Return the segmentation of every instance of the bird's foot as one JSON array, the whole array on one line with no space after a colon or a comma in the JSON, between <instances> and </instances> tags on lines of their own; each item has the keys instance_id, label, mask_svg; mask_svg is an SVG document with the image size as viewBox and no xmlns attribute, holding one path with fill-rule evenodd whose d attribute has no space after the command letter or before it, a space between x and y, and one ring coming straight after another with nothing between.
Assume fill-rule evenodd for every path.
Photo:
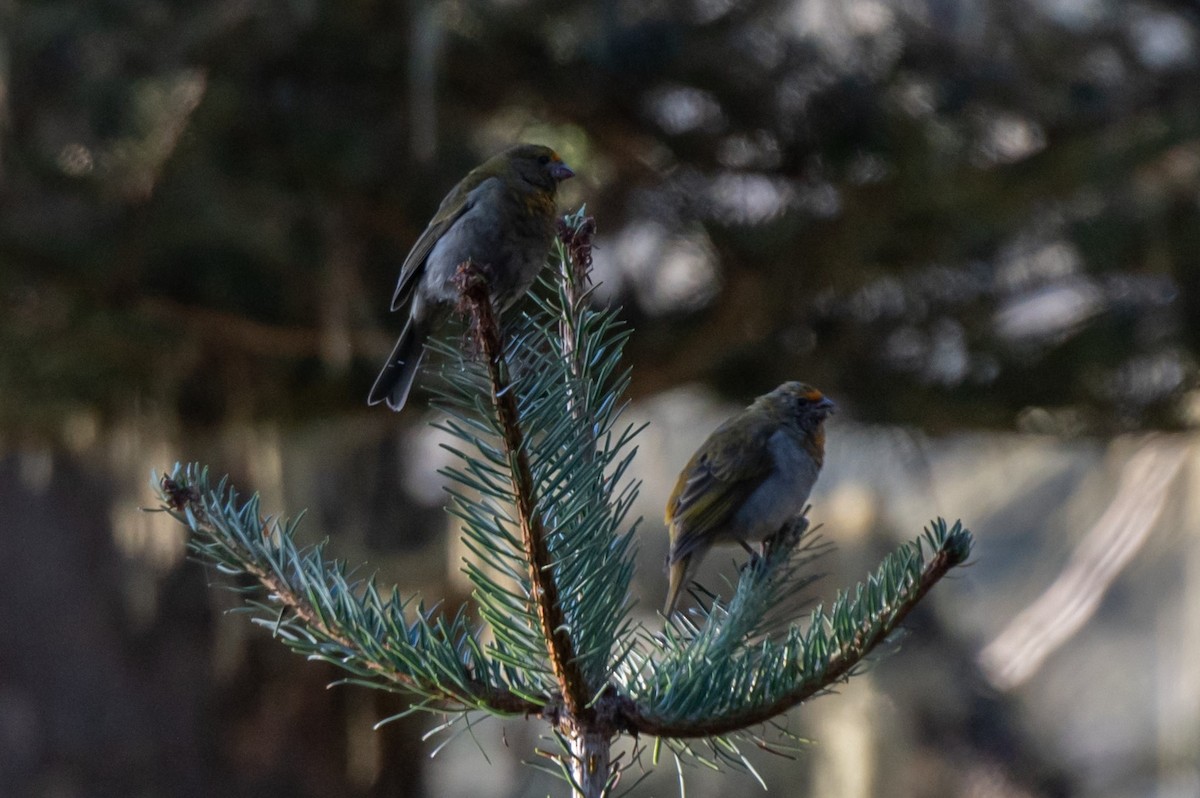
<instances>
[{"instance_id":1,"label":"bird's foot","mask_svg":"<svg viewBox=\"0 0 1200 798\"><path fill-rule=\"evenodd\" d=\"M806 515L811 505L806 507L803 513L789 521L776 533L763 541L762 546L763 550L761 555L764 560L769 559L774 552L781 550L788 552L794 550L808 530L810 525Z\"/></svg>"}]
</instances>

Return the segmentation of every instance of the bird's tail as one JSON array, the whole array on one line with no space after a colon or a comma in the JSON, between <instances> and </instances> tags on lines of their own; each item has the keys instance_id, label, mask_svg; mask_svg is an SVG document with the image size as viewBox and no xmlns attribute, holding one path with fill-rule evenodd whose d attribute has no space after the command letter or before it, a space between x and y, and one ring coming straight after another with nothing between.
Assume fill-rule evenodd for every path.
<instances>
[{"instance_id":1,"label":"bird's tail","mask_svg":"<svg viewBox=\"0 0 1200 798\"><path fill-rule=\"evenodd\" d=\"M424 353L425 334L410 317L398 339L387 362L375 381L368 398L368 405L374 405L384 401L394 411L400 411L404 406L414 382Z\"/></svg>"},{"instance_id":2,"label":"bird's tail","mask_svg":"<svg viewBox=\"0 0 1200 798\"><path fill-rule=\"evenodd\" d=\"M669 585L667 597L663 612L664 617L669 619L676 607L681 591L687 583L692 559L691 555L686 555L669 564Z\"/></svg>"}]
</instances>

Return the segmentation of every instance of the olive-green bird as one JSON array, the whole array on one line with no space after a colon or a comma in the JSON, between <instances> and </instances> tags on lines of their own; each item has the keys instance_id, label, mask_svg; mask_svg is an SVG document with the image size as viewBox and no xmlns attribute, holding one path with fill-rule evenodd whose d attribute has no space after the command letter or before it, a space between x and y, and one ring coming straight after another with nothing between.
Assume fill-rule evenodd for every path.
<instances>
[{"instance_id":1,"label":"olive-green bird","mask_svg":"<svg viewBox=\"0 0 1200 798\"><path fill-rule=\"evenodd\" d=\"M680 593L711 546L718 543L737 543L749 550L749 542L765 541L803 511L823 463L825 438L823 423L836 406L818 390L800 382L788 382L757 398L751 405L719 426L695 453L684 468L667 503L665 519L672 540L667 562L670 580L664 615L669 618L676 606Z\"/></svg>"},{"instance_id":2,"label":"olive-green bird","mask_svg":"<svg viewBox=\"0 0 1200 798\"><path fill-rule=\"evenodd\" d=\"M557 185L575 174L552 149L541 145L520 144L493 157L467 174L441 202L439 209L404 260L390 310L407 309L408 318L399 339L370 392L367 404L374 405L385 401L396 412L403 408L418 370L428 336L444 320L458 301L459 293L453 281L458 266L469 259L485 268L491 281L490 289L494 302L503 310L527 292L545 262L555 233Z\"/></svg>"}]
</instances>

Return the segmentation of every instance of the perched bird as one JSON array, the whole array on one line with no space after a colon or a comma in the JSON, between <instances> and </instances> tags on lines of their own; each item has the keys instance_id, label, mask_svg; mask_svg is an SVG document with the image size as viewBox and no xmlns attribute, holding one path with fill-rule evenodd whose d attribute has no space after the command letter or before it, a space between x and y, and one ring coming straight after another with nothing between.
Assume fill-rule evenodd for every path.
<instances>
[{"instance_id":1,"label":"perched bird","mask_svg":"<svg viewBox=\"0 0 1200 798\"><path fill-rule=\"evenodd\" d=\"M470 259L487 270L493 300L501 310L512 304L529 289L546 260L555 232L557 184L575 175L555 151L542 145L520 144L498 154L471 171L443 198L438 210L405 259L391 305L392 312L406 307L408 316L403 331L369 394L368 405L384 402L396 412L403 408L422 359L426 339L458 302L458 291L452 281L459 265Z\"/></svg>"},{"instance_id":2,"label":"perched bird","mask_svg":"<svg viewBox=\"0 0 1200 798\"><path fill-rule=\"evenodd\" d=\"M825 438L823 423L836 406L818 390L801 382L788 382L757 398L751 405L719 426L706 440L683 469L666 506L665 520L672 540L667 562L670 580L664 615L670 617L682 590L711 546L717 543L737 543L749 550L748 541L765 541L803 511L823 463Z\"/></svg>"}]
</instances>

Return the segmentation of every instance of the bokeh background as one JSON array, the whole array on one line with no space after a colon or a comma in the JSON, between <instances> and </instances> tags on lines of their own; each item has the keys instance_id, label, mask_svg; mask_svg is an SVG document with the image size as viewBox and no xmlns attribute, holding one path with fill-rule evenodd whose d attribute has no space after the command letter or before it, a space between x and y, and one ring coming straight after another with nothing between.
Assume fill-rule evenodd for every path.
<instances>
[{"instance_id":1,"label":"bokeh background","mask_svg":"<svg viewBox=\"0 0 1200 798\"><path fill-rule=\"evenodd\" d=\"M363 403L401 321L385 313L400 261L445 192L471 166L517 139L552 144L578 172L561 199L596 215L598 298L620 304L631 325L632 419L648 421L635 472L642 479L638 606L649 624L663 593L661 508L676 472L703 435L738 406L785 379L805 378L840 402L813 515L838 546L813 597L854 581L935 514L962 518L979 536L974 564L934 590L893 653L851 684L792 713L789 726L814 741L791 758L751 754L773 794L788 796L1200 796L1200 389L1200 6L1189 0L680 0L670 2L282 0L0 0L0 794L8 796L527 796L563 791L529 766L540 724L485 722L430 760L429 717L371 726L404 707L401 699L354 688L324 689L337 672L297 658L230 610L236 602L186 556L180 530L147 513L150 469L201 459L284 514L309 508L304 534L429 600L466 601L460 558L434 471L442 456L421 397L400 416ZM758 792L751 777L687 770L689 797ZM677 795L677 777L665 762L636 794ZM708 579L732 568L733 555L709 558Z\"/></svg>"}]
</instances>

